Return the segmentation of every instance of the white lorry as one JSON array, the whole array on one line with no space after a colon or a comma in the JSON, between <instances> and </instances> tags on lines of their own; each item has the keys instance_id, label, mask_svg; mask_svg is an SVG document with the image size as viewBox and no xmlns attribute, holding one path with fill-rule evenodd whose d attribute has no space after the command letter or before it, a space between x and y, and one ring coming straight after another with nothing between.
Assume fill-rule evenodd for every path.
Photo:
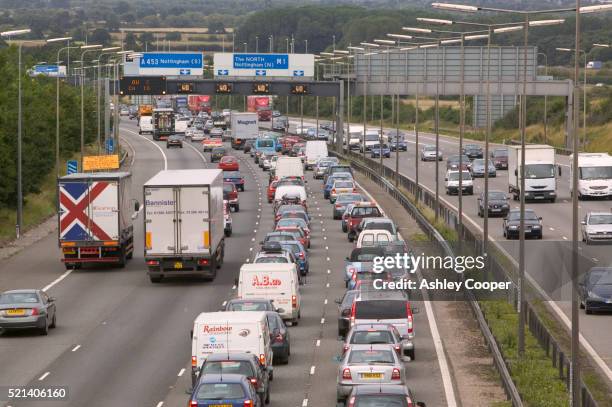
<instances>
[{"instance_id":1,"label":"white lorry","mask_svg":"<svg viewBox=\"0 0 612 407\"><path fill-rule=\"evenodd\" d=\"M296 326L301 315L300 309L301 297L299 290L299 281L298 272L295 264L291 263L260 263L248 264L248 263L241 266L237 290L238 298L245 299L263 298L273 301L274 306L278 308L278 312L282 319L291 321Z\"/></svg>"},{"instance_id":2,"label":"white lorry","mask_svg":"<svg viewBox=\"0 0 612 407\"><path fill-rule=\"evenodd\" d=\"M328 152L327 145L326 141L320 140L313 140L306 142L304 166L306 170L314 168L317 162L320 158L328 157Z\"/></svg>"},{"instance_id":3,"label":"white lorry","mask_svg":"<svg viewBox=\"0 0 612 407\"><path fill-rule=\"evenodd\" d=\"M578 199L601 197L608 198L612 198L612 156L606 153L579 153L578 158ZM571 181L573 178L573 155L570 155L570 193L573 193L573 184Z\"/></svg>"},{"instance_id":4,"label":"white lorry","mask_svg":"<svg viewBox=\"0 0 612 407\"><path fill-rule=\"evenodd\" d=\"M231 117L231 146L235 149L242 149L246 141L250 139L256 139L259 135L258 117L257 113L245 112L232 112Z\"/></svg>"},{"instance_id":5,"label":"white lorry","mask_svg":"<svg viewBox=\"0 0 612 407\"><path fill-rule=\"evenodd\" d=\"M363 126L349 126L349 150L358 149L361 143L363 135Z\"/></svg>"},{"instance_id":6,"label":"white lorry","mask_svg":"<svg viewBox=\"0 0 612 407\"><path fill-rule=\"evenodd\" d=\"M202 312L195 320L191 334L192 340L192 383L197 377L200 369L209 355L215 353L250 353L257 356L261 365L272 375L273 352L270 341L270 334L265 311L231 311L229 312Z\"/></svg>"},{"instance_id":7,"label":"white lorry","mask_svg":"<svg viewBox=\"0 0 612 407\"><path fill-rule=\"evenodd\" d=\"M163 170L144 183L144 223L145 241L144 256L151 282L158 283L164 276L198 276L212 281L216 276L217 270L222 266L224 255L224 220L223 197L223 178L222 171L217 169L195 169L191 170Z\"/></svg>"},{"instance_id":8,"label":"white lorry","mask_svg":"<svg viewBox=\"0 0 612 407\"><path fill-rule=\"evenodd\" d=\"M304 174L303 163L299 157L295 157L279 156L276 163L276 167L274 171L274 179L279 180L285 177L295 177L304 179Z\"/></svg>"},{"instance_id":9,"label":"white lorry","mask_svg":"<svg viewBox=\"0 0 612 407\"><path fill-rule=\"evenodd\" d=\"M556 166L555 161L555 151L553 147L546 145L525 145L525 200L547 200L551 202L555 202L557 195ZM514 200L519 200L520 196L520 192L521 176L519 168L521 164L521 146L508 146L508 166L509 192L513 194Z\"/></svg>"}]
</instances>

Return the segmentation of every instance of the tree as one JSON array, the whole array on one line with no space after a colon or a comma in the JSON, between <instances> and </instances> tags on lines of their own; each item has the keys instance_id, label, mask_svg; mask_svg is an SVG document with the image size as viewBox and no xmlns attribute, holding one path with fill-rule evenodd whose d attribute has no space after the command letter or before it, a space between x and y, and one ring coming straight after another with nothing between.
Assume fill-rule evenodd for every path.
<instances>
[{"instance_id":1,"label":"tree","mask_svg":"<svg viewBox=\"0 0 612 407\"><path fill-rule=\"evenodd\" d=\"M148 32L145 32L140 35L140 40L141 48L146 48L146 44L149 43L153 43L154 41L154 37L152 33Z\"/></svg>"},{"instance_id":2,"label":"tree","mask_svg":"<svg viewBox=\"0 0 612 407\"><path fill-rule=\"evenodd\" d=\"M171 41L180 41L181 39L181 33L179 32L168 32L165 36L166 40Z\"/></svg>"},{"instance_id":3,"label":"tree","mask_svg":"<svg viewBox=\"0 0 612 407\"><path fill-rule=\"evenodd\" d=\"M111 37L109 33L106 29L100 28L98 28L93 31L89 37L89 41L92 43L97 44L101 44L106 45L110 43L111 39Z\"/></svg>"},{"instance_id":4,"label":"tree","mask_svg":"<svg viewBox=\"0 0 612 407\"><path fill-rule=\"evenodd\" d=\"M125 41L125 45L126 49L131 50L136 50L137 48L136 37L133 32L129 32L126 34Z\"/></svg>"}]
</instances>

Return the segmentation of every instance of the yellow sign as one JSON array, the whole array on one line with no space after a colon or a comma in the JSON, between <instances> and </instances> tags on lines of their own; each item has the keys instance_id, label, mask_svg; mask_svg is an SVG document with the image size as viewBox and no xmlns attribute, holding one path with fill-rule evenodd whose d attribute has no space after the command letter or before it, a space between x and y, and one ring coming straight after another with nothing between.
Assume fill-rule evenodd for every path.
<instances>
[{"instance_id":1,"label":"yellow sign","mask_svg":"<svg viewBox=\"0 0 612 407\"><path fill-rule=\"evenodd\" d=\"M83 157L83 171L89 171L101 170L118 169L119 167L119 155L101 155L99 156L87 156Z\"/></svg>"}]
</instances>

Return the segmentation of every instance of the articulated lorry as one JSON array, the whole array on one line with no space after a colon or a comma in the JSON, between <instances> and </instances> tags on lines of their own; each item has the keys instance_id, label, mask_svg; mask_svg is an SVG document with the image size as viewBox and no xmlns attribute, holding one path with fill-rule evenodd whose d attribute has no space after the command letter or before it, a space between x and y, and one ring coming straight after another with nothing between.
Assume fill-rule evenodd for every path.
<instances>
[{"instance_id":1,"label":"articulated lorry","mask_svg":"<svg viewBox=\"0 0 612 407\"><path fill-rule=\"evenodd\" d=\"M235 149L242 149L246 141L250 139L255 139L259 136L258 117L256 113L238 112L231 112L231 146Z\"/></svg>"},{"instance_id":2,"label":"articulated lorry","mask_svg":"<svg viewBox=\"0 0 612 407\"><path fill-rule=\"evenodd\" d=\"M153 111L153 139L157 141L167 139L171 135L175 133L175 116L174 112L172 108L154 108Z\"/></svg>"},{"instance_id":3,"label":"articulated lorry","mask_svg":"<svg viewBox=\"0 0 612 407\"><path fill-rule=\"evenodd\" d=\"M612 198L612 157L607 153L579 153L578 158L578 199L602 197L603 198ZM573 178L573 155L570 155L570 192L573 193L573 184L571 181Z\"/></svg>"},{"instance_id":4,"label":"articulated lorry","mask_svg":"<svg viewBox=\"0 0 612 407\"><path fill-rule=\"evenodd\" d=\"M190 276L200 277L210 281L216 277L217 269L222 266L224 257L224 231L223 180L222 171L217 169L194 169L192 170L163 170L144 183L144 220L145 242L144 254L150 280L154 283L160 282L165 277Z\"/></svg>"},{"instance_id":5,"label":"articulated lorry","mask_svg":"<svg viewBox=\"0 0 612 407\"><path fill-rule=\"evenodd\" d=\"M60 177L57 184L59 201L58 216L58 238L63 257L62 261L68 269L80 268L83 264L96 263L106 263L124 267L128 259L133 257L133 209L137 213L140 205L130 198L131 184L131 174L127 172L100 172L98 173L77 173Z\"/></svg>"},{"instance_id":6,"label":"articulated lorry","mask_svg":"<svg viewBox=\"0 0 612 407\"><path fill-rule=\"evenodd\" d=\"M554 203L557 197L556 165L555 160L555 151L553 147L546 145L525 145L525 200L547 200ZM508 146L508 167L509 191L513 196L514 200L519 200L520 194L521 175L519 170L521 163L521 146Z\"/></svg>"}]
</instances>

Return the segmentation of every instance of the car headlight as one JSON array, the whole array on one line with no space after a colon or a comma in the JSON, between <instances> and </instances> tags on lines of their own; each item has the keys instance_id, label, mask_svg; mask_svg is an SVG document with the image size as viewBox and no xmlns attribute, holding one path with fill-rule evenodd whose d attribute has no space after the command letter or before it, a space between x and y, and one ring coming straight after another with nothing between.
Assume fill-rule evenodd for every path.
<instances>
[{"instance_id":1,"label":"car headlight","mask_svg":"<svg viewBox=\"0 0 612 407\"><path fill-rule=\"evenodd\" d=\"M511 225L507 228L512 229L518 229L518 226L514 225Z\"/></svg>"},{"instance_id":2,"label":"car headlight","mask_svg":"<svg viewBox=\"0 0 612 407\"><path fill-rule=\"evenodd\" d=\"M533 224L532 229L539 229L542 227L539 225L534 225Z\"/></svg>"},{"instance_id":3,"label":"car headlight","mask_svg":"<svg viewBox=\"0 0 612 407\"><path fill-rule=\"evenodd\" d=\"M503 204L502 207L505 208L509 208L509 205L507 204Z\"/></svg>"}]
</instances>

